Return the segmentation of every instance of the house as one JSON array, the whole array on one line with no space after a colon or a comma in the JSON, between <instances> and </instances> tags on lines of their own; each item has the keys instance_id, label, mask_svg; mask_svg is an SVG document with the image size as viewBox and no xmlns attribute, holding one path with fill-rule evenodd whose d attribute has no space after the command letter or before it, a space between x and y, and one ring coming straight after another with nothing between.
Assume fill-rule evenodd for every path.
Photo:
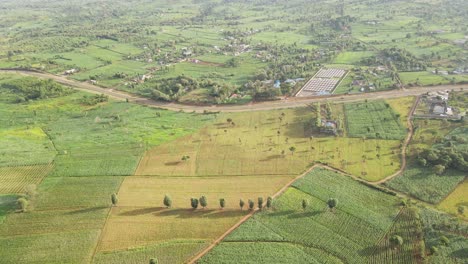
<instances>
[{"instance_id":1,"label":"house","mask_svg":"<svg viewBox=\"0 0 468 264\"><path fill-rule=\"evenodd\" d=\"M66 75L70 75L75 73L78 71L74 68L69 70L68 70L63 73Z\"/></svg>"},{"instance_id":2,"label":"house","mask_svg":"<svg viewBox=\"0 0 468 264\"><path fill-rule=\"evenodd\" d=\"M337 121L331 120L322 120L321 123L320 131L321 133L337 135L338 131L338 125Z\"/></svg>"}]
</instances>

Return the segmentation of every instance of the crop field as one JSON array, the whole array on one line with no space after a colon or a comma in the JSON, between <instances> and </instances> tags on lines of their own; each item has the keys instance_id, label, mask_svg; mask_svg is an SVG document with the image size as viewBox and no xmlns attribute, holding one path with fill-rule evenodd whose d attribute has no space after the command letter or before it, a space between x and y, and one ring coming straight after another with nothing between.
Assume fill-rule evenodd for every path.
<instances>
[{"instance_id":1,"label":"crop field","mask_svg":"<svg viewBox=\"0 0 468 264\"><path fill-rule=\"evenodd\" d=\"M86 230L86 231L59 233L51 233L35 235L4 237L0 237L0 254L2 257L2 262L9 263L20 263L25 262L34 263L73 263L82 264L89 263L91 259L92 253L99 235L99 230Z\"/></svg>"},{"instance_id":2,"label":"crop field","mask_svg":"<svg viewBox=\"0 0 468 264\"><path fill-rule=\"evenodd\" d=\"M464 174L457 171L447 170L442 177L434 173L431 168L421 167L415 164L413 165L410 164L402 175L395 178L384 184L387 186L399 191L410 194L419 199L436 204L445 198L465 178Z\"/></svg>"},{"instance_id":3,"label":"crop field","mask_svg":"<svg viewBox=\"0 0 468 264\"><path fill-rule=\"evenodd\" d=\"M15 124L12 124L13 128L8 129L8 126L5 130L2 123L2 127L0 130L0 167L14 166L42 165L51 163L54 158L56 153L52 144L43 130L39 127L31 128L23 127L19 127ZM5 121L4 125L9 121Z\"/></svg>"},{"instance_id":4,"label":"crop field","mask_svg":"<svg viewBox=\"0 0 468 264\"><path fill-rule=\"evenodd\" d=\"M226 208L231 209L235 209L239 208L239 199L246 201L249 199L255 199L260 196L265 198L272 195L294 178L294 176L270 175L262 175L258 176L221 176L205 177L201 176L193 177L186 177L134 176L125 178L119 191L119 205L124 206L149 207L155 207L162 206L162 199L166 193L171 197L173 203L173 207L180 208L184 208L189 207L190 198L205 195L208 201L208 208L213 209L219 208L219 199L223 197L226 201Z\"/></svg>"},{"instance_id":5,"label":"crop field","mask_svg":"<svg viewBox=\"0 0 468 264\"><path fill-rule=\"evenodd\" d=\"M373 102L345 104L346 122L348 130L348 135L351 137L392 139L396 140L405 138L406 132L404 126L401 122L400 118L390 106L383 101L377 101Z\"/></svg>"},{"instance_id":6,"label":"crop field","mask_svg":"<svg viewBox=\"0 0 468 264\"><path fill-rule=\"evenodd\" d=\"M314 162L322 162L372 181L377 180L389 175L398 170L400 163L398 152L400 142L396 140L389 140L336 137L325 137L319 134L310 136L307 132L312 120L316 116L307 108L291 110L264 111L245 113L220 114L214 123L189 136L184 137L168 144L163 144L148 151L142 159L135 175L184 176L252 175L297 175L304 171ZM191 156L189 160L184 161L180 159L185 155ZM294 152L289 151L290 146L297 148ZM228 123L226 119L231 119L234 124Z\"/></svg>"},{"instance_id":7,"label":"crop field","mask_svg":"<svg viewBox=\"0 0 468 264\"><path fill-rule=\"evenodd\" d=\"M105 177L101 176L99 177L47 177L39 187L37 197L34 205L37 209L42 210L75 208L98 207L108 207L110 203L109 195L117 191L124 177Z\"/></svg>"},{"instance_id":8,"label":"crop field","mask_svg":"<svg viewBox=\"0 0 468 264\"><path fill-rule=\"evenodd\" d=\"M109 252L97 253L92 263L99 264L112 264L116 263L137 264L148 262L149 259L156 257L160 263L182 263L187 260L196 252L200 251L207 246L207 241L203 240L188 240L186 241L183 240L179 241L175 241L165 242L141 248L136 248L128 250Z\"/></svg>"},{"instance_id":9,"label":"crop field","mask_svg":"<svg viewBox=\"0 0 468 264\"><path fill-rule=\"evenodd\" d=\"M183 208L166 209L160 206L152 207L121 207L113 208L110 218L107 222L98 249L101 252L112 251L144 246L174 240L205 240L208 242L220 236L228 229L240 220L249 211L244 211L228 209L224 210L217 209L190 209L189 201L187 201L187 206Z\"/></svg>"},{"instance_id":10,"label":"crop field","mask_svg":"<svg viewBox=\"0 0 468 264\"><path fill-rule=\"evenodd\" d=\"M38 165L34 166L8 167L0 167L0 194L22 193L28 185L35 185L39 184L46 175L52 170L53 166L51 165Z\"/></svg>"},{"instance_id":11,"label":"crop field","mask_svg":"<svg viewBox=\"0 0 468 264\"><path fill-rule=\"evenodd\" d=\"M467 208L468 208L468 195L467 197L468 189L468 180L464 179L466 180L464 181L455 188L452 193L451 193L443 200L442 200L438 206L438 208L454 215L460 215L459 211L458 213L458 208L461 206ZM468 213L465 209L465 211L463 214L464 217L468 217Z\"/></svg>"},{"instance_id":12,"label":"crop field","mask_svg":"<svg viewBox=\"0 0 468 264\"><path fill-rule=\"evenodd\" d=\"M422 240L420 239L422 236L422 224L418 217L412 208L410 209L404 208L398 215L392 227L386 235L381 240L379 244L375 246L375 251L369 262L377 264L382 263L386 263L389 261L392 263L418 263L417 255L421 247ZM397 235L403 238L403 245L395 248L390 244L389 240L393 235Z\"/></svg>"},{"instance_id":13,"label":"crop field","mask_svg":"<svg viewBox=\"0 0 468 264\"><path fill-rule=\"evenodd\" d=\"M261 258L270 259L270 255L276 257L278 252L286 252L278 257L286 262L293 262L302 258L311 259L310 263L366 263L373 254L373 245L379 241L391 227L399 210L396 198L371 189L345 176L323 169L317 169L298 181L273 203L273 210L259 213L242 225L232 233L218 246L201 259L200 263L231 263L234 255L243 252L242 259L258 259L262 264ZM326 201L331 197L336 197L339 202L336 210L332 212L327 208ZM302 199L308 199L309 205L304 212L301 207ZM286 251L297 253L293 255L287 254Z\"/></svg>"}]
</instances>

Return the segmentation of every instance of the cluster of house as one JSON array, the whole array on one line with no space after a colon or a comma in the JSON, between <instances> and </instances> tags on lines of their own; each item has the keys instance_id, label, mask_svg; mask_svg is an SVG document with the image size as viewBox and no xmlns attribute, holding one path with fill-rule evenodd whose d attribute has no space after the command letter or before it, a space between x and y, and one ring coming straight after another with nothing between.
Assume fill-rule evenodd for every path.
<instances>
[{"instance_id":1,"label":"cluster of house","mask_svg":"<svg viewBox=\"0 0 468 264\"><path fill-rule=\"evenodd\" d=\"M420 101L419 104L424 106L422 107L426 109L422 114L418 114L417 116L431 118L439 118L458 119L462 118L462 113L460 113L459 109L449 106L449 91L438 91L436 92L430 92L423 96Z\"/></svg>"}]
</instances>

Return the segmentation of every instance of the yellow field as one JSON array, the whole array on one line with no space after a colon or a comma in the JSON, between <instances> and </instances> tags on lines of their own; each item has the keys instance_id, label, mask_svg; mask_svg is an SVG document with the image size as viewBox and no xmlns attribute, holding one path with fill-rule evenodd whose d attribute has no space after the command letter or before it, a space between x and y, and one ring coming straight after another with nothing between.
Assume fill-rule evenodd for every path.
<instances>
[{"instance_id":1,"label":"yellow field","mask_svg":"<svg viewBox=\"0 0 468 264\"><path fill-rule=\"evenodd\" d=\"M34 166L8 167L0 167L0 194L22 193L28 185L34 184L36 185L40 183L43 178L50 172L53 167L52 165L36 165Z\"/></svg>"},{"instance_id":2,"label":"yellow field","mask_svg":"<svg viewBox=\"0 0 468 264\"><path fill-rule=\"evenodd\" d=\"M232 210L228 209L224 210L214 209L199 209L195 211L191 209L167 209L159 207L150 208L134 207L117 207L112 209L112 214L106 225L98 250L101 251L109 251L118 250L153 244L160 242L174 240L212 240L220 236L242 218L249 211Z\"/></svg>"},{"instance_id":3,"label":"yellow field","mask_svg":"<svg viewBox=\"0 0 468 264\"><path fill-rule=\"evenodd\" d=\"M460 206L464 206L465 207L465 211L463 215L464 217L468 217L468 181L466 178L465 181L458 186L454 191L441 202L438 206L441 210L443 210L452 214L459 215L458 211L458 207Z\"/></svg>"},{"instance_id":4,"label":"yellow field","mask_svg":"<svg viewBox=\"0 0 468 264\"><path fill-rule=\"evenodd\" d=\"M208 201L208 208L213 209L219 208L219 199L223 197L226 201L226 208L230 208L237 209L240 197L247 202L247 199L256 199L260 196L265 197L271 196L293 179L296 176L227 176L205 177L170 177L148 176L142 177L138 176L126 177L119 192L119 206L154 207L158 207L163 206L162 202L165 194L168 194L172 199L174 208L186 208L190 207L190 198L205 195Z\"/></svg>"},{"instance_id":5,"label":"yellow field","mask_svg":"<svg viewBox=\"0 0 468 264\"><path fill-rule=\"evenodd\" d=\"M248 175L297 175L303 172L314 162L322 162L368 180L376 181L397 171L400 167L399 150L400 140L386 140L350 138L316 135L311 138L307 131L314 114L307 108L287 110L264 111L245 113L220 114L217 119L217 123L203 129L197 133L167 144L156 147L147 152L137 170L136 175L187 176ZM181 161L183 155L191 156L188 161ZM292 145L296 148L294 154L288 150ZM232 119L234 125L226 123L228 118Z\"/></svg>"},{"instance_id":6,"label":"yellow field","mask_svg":"<svg viewBox=\"0 0 468 264\"><path fill-rule=\"evenodd\" d=\"M414 97L401 97L403 98L387 99L386 101L399 115L400 113L400 120L402 124L406 127L408 127L407 120L410 111L415 99Z\"/></svg>"}]
</instances>

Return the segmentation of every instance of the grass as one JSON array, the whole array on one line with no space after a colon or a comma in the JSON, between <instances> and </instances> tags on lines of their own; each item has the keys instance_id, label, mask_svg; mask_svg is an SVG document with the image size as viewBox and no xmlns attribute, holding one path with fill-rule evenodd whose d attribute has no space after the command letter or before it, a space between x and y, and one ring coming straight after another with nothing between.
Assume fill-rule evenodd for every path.
<instances>
[{"instance_id":1,"label":"grass","mask_svg":"<svg viewBox=\"0 0 468 264\"><path fill-rule=\"evenodd\" d=\"M457 209L461 206L465 207L465 211L463 215L461 216L468 217L468 213L466 209L467 207L468 209L468 198L466 194L468 193L468 180L465 179L461 184L456 187L452 193L451 193L443 200L441 202L438 206L438 208L454 215L460 215Z\"/></svg>"},{"instance_id":2,"label":"grass","mask_svg":"<svg viewBox=\"0 0 468 264\"><path fill-rule=\"evenodd\" d=\"M406 85L410 84L417 83L424 86L431 85L447 84L451 82L450 81L442 76L440 75L436 75L429 72L400 72L399 76L402 82Z\"/></svg>"},{"instance_id":3,"label":"grass","mask_svg":"<svg viewBox=\"0 0 468 264\"><path fill-rule=\"evenodd\" d=\"M223 197L226 201L226 208L233 209L239 209L239 199L243 198L246 203L248 199L255 199L260 196L267 198L272 195L294 178L293 176L267 175L261 176L225 176L203 177L162 177L152 176L142 177L138 176L126 177L119 191L119 206L126 206L149 207L162 206L164 194L168 194L171 198L173 203L172 207L181 208L185 208L189 207L190 198L205 195L208 201L208 208L213 209L219 208L219 199Z\"/></svg>"},{"instance_id":4,"label":"grass","mask_svg":"<svg viewBox=\"0 0 468 264\"><path fill-rule=\"evenodd\" d=\"M355 52L345 52L338 54L334 60L333 61L334 64L340 64L357 65L361 64L361 61L366 58L372 57L375 54L371 51L359 51Z\"/></svg>"},{"instance_id":5,"label":"grass","mask_svg":"<svg viewBox=\"0 0 468 264\"><path fill-rule=\"evenodd\" d=\"M359 138L333 137L310 133L315 114L307 108L241 113L219 114L213 124L204 128L199 132L179 139L173 142L156 147L148 151L143 158L136 172L137 175L179 176L258 175L297 175L303 172L314 162L322 162L372 181L380 179L393 173L399 168L399 160L398 151L400 142L396 140L381 140L377 139L363 140ZM182 162L181 158L186 155L190 156L190 160ZM235 125L226 123L227 118L232 118ZM377 146L380 146L380 159L376 157L377 151ZM296 150L293 154L289 150L290 146L295 146ZM278 119L284 114L282 121ZM365 152L366 158L362 157Z\"/></svg>"},{"instance_id":6,"label":"grass","mask_svg":"<svg viewBox=\"0 0 468 264\"><path fill-rule=\"evenodd\" d=\"M385 100L386 104L387 102L393 110L400 115L400 120L401 124L404 124L406 128L408 126L407 122L408 116L410 113L411 108L416 98L412 97L401 97L403 98L389 99Z\"/></svg>"},{"instance_id":7,"label":"grass","mask_svg":"<svg viewBox=\"0 0 468 264\"><path fill-rule=\"evenodd\" d=\"M99 264L112 264L116 263L137 264L146 263L152 258L157 258L159 263L183 263L189 259L194 253L200 251L207 246L207 242L204 240L183 240L179 241L172 241L135 249L111 252L97 253L92 263Z\"/></svg>"},{"instance_id":8,"label":"grass","mask_svg":"<svg viewBox=\"0 0 468 264\"><path fill-rule=\"evenodd\" d=\"M345 104L346 122L349 136L354 137L378 138L399 140L404 138L406 134L406 130L400 120L400 116L397 115L390 106L383 101L374 101L370 102L362 103Z\"/></svg>"},{"instance_id":9,"label":"grass","mask_svg":"<svg viewBox=\"0 0 468 264\"><path fill-rule=\"evenodd\" d=\"M242 225L232 233L217 247L201 260L201 263L210 263L229 262L231 258L227 257L248 249L245 253L245 260L265 258L269 260L270 255L275 256L277 252L285 252L279 257L284 263L295 262L296 258L302 258L305 252L312 255L310 263L315 263L313 257L319 263L338 263L342 262L351 263L365 263L373 253L374 246L393 224L394 219L398 212L397 198L369 188L345 176L323 169L316 169L298 181L282 195L273 202L273 210L259 213ZM331 197L336 197L339 201L336 210L332 212L327 208L326 201ZM303 199L308 199L309 206L304 212L300 206ZM283 250L297 253L292 256Z\"/></svg>"},{"instance_id":10,"label":"grass","mask_svg":"<svg viewBox=\"0 0 468 264\"><path fill-rule=\"evenodd\" d=\"M20 193L24 192L26 187L30 185L38 185L47 174L52 170L53 166L49 165L38 165L34 166L8 167L0 167L0 194L5 194Z\"/></svg>"}]
</instances>

